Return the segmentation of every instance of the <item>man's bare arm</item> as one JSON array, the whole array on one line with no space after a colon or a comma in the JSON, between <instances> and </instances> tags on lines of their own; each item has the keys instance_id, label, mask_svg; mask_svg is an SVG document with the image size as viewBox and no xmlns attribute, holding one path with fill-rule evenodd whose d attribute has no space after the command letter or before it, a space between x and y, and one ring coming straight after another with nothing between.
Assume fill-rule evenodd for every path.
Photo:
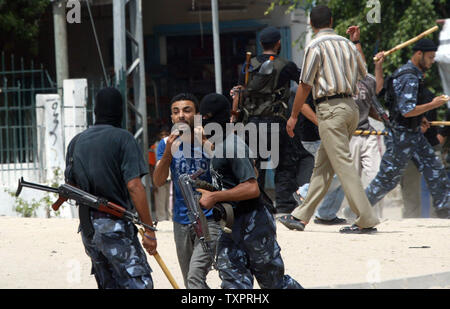
<instances>
[{"instance_id":1,"label":"man's bare arm","mask_svg":"<svg viewBox=\"0 0 450 309\"><path fill-rule=\"evenodd\" d=\"M383 88L384 84L383 67L382 65L384 61L384 53L383 51L374 56L379 60L375 62L375 69L376 89L376 94L378 95L381 91Z\"/></svg>"},{"instance_id":2,"label":"man's bare arm","mask_svg":"<svg viewBox=\"0 0 450 309\"><path fill-rule=\"evenodd\" d=\"M301 112L306 118L312 122L317 126L318 126L318 123L317 116L313 109L307 104L303 104L301 111Z\"/></svg>"},{"instance_id":3,"label":"man's bare arm","mask_svg":"<svg viewBox=\"0 0 450 309\"><path fill-rule=\"evenodd\" d=\"M434 98L431 102L424 104L420 105L416 105L416 107L411 111L405 114L404 113L404 117L414 117L422 114L428 111L439 107L446 103L448 100L444 97L446 96L439 96Z\"/></svg>"},{"instance_id":4,"label":"man's bare arm","mask_svg":"<svg viewBox=\"0 0 450 309\"><path fill-rule=\"evenodd\" d=\"M294 101L293 106L290 117L287 122L286 127L287 132L290 137L294 137L294 129L298 120L298 115L303 108L303 106L312 88L313 87L309 85L302 82L301 82L298 87Z\"/></svg>"},{"instance_id":5,"label":"man's bare arm","mask_svg":"<svg viewBox=\"0 0 450 309\"><path fill-rule=\"evenodd\" d=\"M160 187L160 186L164 185L169 175L170 166L172 159L172 146L175 140L179 136L179 132L174 132L169 135L166 141L166 147L163 155L161 159L157 162L155 166L155 170L153 174L153 182L156 187Z\"/></svg>"},{"instance_id":6,"label":"man's bare arm","mask_svg":"<svg viewBox=\"0 0 450 309\"><path fill-rule=\"evenodd\" d=\"M142 222L150 226L153 226L152 218L149 209L145 189L142 183L140 178L134 178L127 183L127 188L129 192L134 205ZM155 232L151 230L146 229L144 233L148 236L143 238L143 243L144 247L148 252L150 254L156 254L156 245L157 247Z\"/></svg>"}]
</instances>

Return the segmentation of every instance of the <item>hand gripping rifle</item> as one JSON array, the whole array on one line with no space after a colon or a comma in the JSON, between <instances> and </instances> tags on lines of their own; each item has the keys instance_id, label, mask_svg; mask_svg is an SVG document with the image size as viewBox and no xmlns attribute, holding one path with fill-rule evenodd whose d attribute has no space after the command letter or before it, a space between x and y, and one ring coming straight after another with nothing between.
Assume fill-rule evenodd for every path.
<instances>
[{"instance_id":1,"label":"hand gripping rifle","mask_svg":"<svg viewBox=\"0 0 450 309\"><path fill-rule=\"evenodd\" d=\"M201 196L200 194L196 194L195 188L201 188L210 191L218 191L215 187L208 183L197 178L206 171L199 169L193 175L184 174L180 175L178 181L179 186L188 210L187 213L196 234L199 239L203 249L211 258L213 267L217 269L215 254L211 247L211 239L206 218L202 209L199 203ZM224 203L213 206L214 219L217 221L221 220L221 226L226 233L231 233L231 229L234 217L232 207L231 205ZM225 221L220 219L225 218Z\"/></svg>"},{"instance_id":2,"label":"hand gripping rifle","mask_svg":"<svg viewBox=\"0 0 450 309\"><path fill-rule=\"evenodd\" d=\"M53 210L57 211L62 204L69 199L74 200L80 205L87 206L102 212L108 213L114 216L144 227L150 230L156 231L156 228L144 223L139 219L138 215L125 209L125 208L109 201L103 198L97 197L78 188L68 184L64 184L56 188L46 186L24 181L22 176L19 180L18 187L15 195L19 196L23 187L26 187L39 190L58 194L59 196L58 200L52 205Z\"/></svg>"}]
</instances>

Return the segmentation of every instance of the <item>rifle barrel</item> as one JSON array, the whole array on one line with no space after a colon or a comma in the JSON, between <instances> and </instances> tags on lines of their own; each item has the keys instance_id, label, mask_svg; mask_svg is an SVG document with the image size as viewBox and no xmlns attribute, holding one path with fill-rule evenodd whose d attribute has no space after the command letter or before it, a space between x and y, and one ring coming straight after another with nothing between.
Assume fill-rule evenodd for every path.
<instances>
[{"instance_id":1,"label":"rifle barrel","mask_svg":"<svg viewBox=\"0 0 450 309\"><path fill-rule=\"evenodd\" d=\"M16 196L18 196L20 193L22 189L22 187L26 187L35 189L43 191L55 193L59 193L59 192L58 188L55 188L38 184L24 181L22 176L19 180L19 183L18 188L16 192Z\"/></svg>"}]
</instances>

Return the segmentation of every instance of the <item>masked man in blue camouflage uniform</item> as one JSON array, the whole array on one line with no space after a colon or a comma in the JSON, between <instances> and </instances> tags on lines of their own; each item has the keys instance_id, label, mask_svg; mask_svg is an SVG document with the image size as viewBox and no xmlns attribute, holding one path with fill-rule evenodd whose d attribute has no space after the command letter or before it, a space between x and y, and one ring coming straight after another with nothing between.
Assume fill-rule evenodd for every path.
<instances>
[{"instance_id":1,"label":"masked man in blue camouflage uniform","mask_svg":"<svg viewBox=\"0 0 450 309\"><path fill-rule=\"evenodd\" d=\"M122 97L119 91L113 88L104 88L97 94L94 112L96 117L96 124L74 137L68 146L65 175L66 182L94 195L105 198L110 201L124 207L129 211L136 210L142 222L152 226L152 219L150 214L144 187L141 181L141 177L148 173L148 164L145 163L142 151L134 138L128 131L121 129L123 105ZM151 270L144 251L137 237L137 229L132 223L82 205L79 207L80 227L81 234L86 253L92 261L92 270L99 288L115 288L146 289L153 288ZM143 240L143 245L149 254L155 254L157 245L154 231L146 229Z\"/></svg>"},{"instance_id":2,"label":"masked man in blue camouflage uniform","mask_svg":"<svg viewBox=\"0 0 450 309\"><path fill-rule=\"evenodd\" d=\"M366 189L367 196L372 206L380 200L398 184L409 160L414 159L419 165L419 169L423 174L433 199L433 203L438 217L449 218L450 200L450 183L443 165L421 131L421 126L423 114L428 111L439 107L448 102L444 95L436 97L430 102L425 102L424 97L423 75L426 70L430 69L434 61L436 47L432 40L422 39L413 48L414 53L410 61L398 69L387 81L385 86L386 92L386 99L390 112L390 118L393 126L385 140L386 146L386 151L383 157L378 174Z\"/></svg>"},{"instance_id":3,"label":"masked man in blue camouflage uniform","mask_svg":"<svg viewBox=\"0 0 450 309\"><path fill-rule=\"evenodd\" d=\"M200 201L202 207L209 209L219 202L228 202L233 205L234 213L234 222L231 233L222 232L217 245L217 263L222 283L221 287L225 289L252 289L255 277L261 289L275 289L302 288L300 284L289 276L284 274L284 264L280 254L280 248L276 240L276 228L275 221L265 204L270 201L259 188L254 165L249 156L249 150L243 139L232 132L225 132L226 124L230 118L231 112L230 102L221 94L209 94L203 98L200 108L206 135L208 135L208 124L220 129L218 126L222 127L223 137L216 141L214 147L214 156L211 161L211 168L213 175L221 175L218 179L222 190L213 192L198 189L202 194Z\"/></svg>"}]
</instances>

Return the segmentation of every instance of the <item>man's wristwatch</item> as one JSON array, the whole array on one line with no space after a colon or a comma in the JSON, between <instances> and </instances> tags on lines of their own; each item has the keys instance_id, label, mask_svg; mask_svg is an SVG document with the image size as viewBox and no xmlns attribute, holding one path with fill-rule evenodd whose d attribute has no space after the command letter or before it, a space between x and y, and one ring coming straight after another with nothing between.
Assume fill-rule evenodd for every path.
<instances>
[{"instance_id":1,"label":"man's wristwatch","mask_svg":"<svg viewBox=\"0 0 450 309\"><path fill-rule=\"evenodd\" d=\"M355 40L357 41L352 41L355 45L360 44L361 44L360 41L361 40Z\"/></svg>"}]
</instances>

